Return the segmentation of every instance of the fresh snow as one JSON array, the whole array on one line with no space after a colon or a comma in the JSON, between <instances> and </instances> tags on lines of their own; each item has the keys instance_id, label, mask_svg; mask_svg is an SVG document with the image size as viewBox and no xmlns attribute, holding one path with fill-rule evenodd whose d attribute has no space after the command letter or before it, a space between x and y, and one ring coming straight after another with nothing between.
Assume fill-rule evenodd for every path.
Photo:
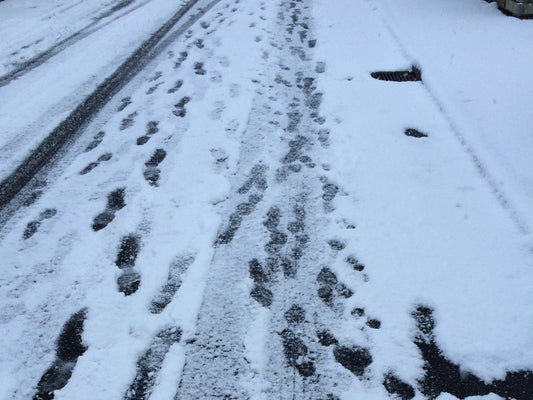
<instances>
[{"instance_id":1,"label":"fresh snow","mask_svg":"<svg viewBox=\"0 0 533 400\"><path fill-rule=\"evenodd\" d=\"M531 114L533 23L504 16L495 5L479 0L452 0L437 3L420 0L301 0L202 0L162 41L163 50L124 86L45 170L0 214L0 256L3 272L0 278L0 399L211 399L396 399L382 382L391 373L414 390L414 400L462 398L443 377L446 387L430 395L423 377L427 366L418 345L422 330L415 320L420 306L431 308L435 326L422 339L435 344L448 361L458 366L464 380L471 373L489 386L513 372L533 370L533 202ZM6 0L0 3L1 78L25 61L81 31L86 33L40 64L0 86L0 180L6 177L62 120L145 40L186 3L166 0L101 1L67 0L46 2ZM87 348L63 367L73 372L51 397L36 396L46 372L57 359L69 317L86 309L80 341ZM370 72L408 70L414 65L422 69L422 82L388 82L371 79ZM366 349L372 358L359 372L338 354ZM497 393L469 393L469 400L503 400ZM403 135L408 127L429 135L418 139ZM113 219L94 229L103 213ZM525 387L521 400L533 397L533 389ZM138 276L139 286L127 284ZM325 344L326 331L334 341Z\"/></svg>"},{"instance_id":2,"label":"fresh snow","mask_svg":"<svg viewBox=\"0 0 533 400\"><path fill-rule=\"evenodd\" d=\"M505 369L521 369L531 362L533 354L527 350L532 339L528 328L533 321L533 314L519 305L531 303L533 293L530 279L523 279L531 273L531 259L527 255L529 240L520 234L508 211L502 208L492 190L456 137L448 119L434 103L432 89L417 84L397 85L367 79L369 72L385 68L396 69L408 68L414 60L408 59L387 30L383 31L383 22L370 3L363 2L359 8L348 2L334 9L324 2L316 8L316 21L327 39L317 50L317 57L330 61L319 86L326 93L323 111L334 121L332 125L332 173L348 194L339 207L339 219L352 219L358 223L352 240L362 259L375 267L375 276L369 275L374 286L361 293L376 311L388 315L382 319L391 322L389 337L383 336L385 361L400 326L407 326L410 316L405 312L422 299L438 306L439 322L437 336L452 359L487 379L504 375ZM439 84L432 62L424 73L432 86L450 90L453 72ZM410 126L429 133L431 139L412 140L401 133ZM431 18L432 8L427 6L427 14L398 18L406 25ZM528 112L518 115L523 123L517 134L527 131ZM424 47L428 59L435 58L443 50ZM500 121L495 115L487 114L487 118ZM406 365L400 358L398 368ZM413 1L412 9L420 10ZM450 3L450 12L457 12Z\"/></svg>"},{"instance_id":3,"label":"fresh snow","mask_svg":"<svg viewBox=\"0 0 533 400\"><path fill-rule=\"evenodd\" d=\"M73 110L73 105L77 105L111 74L130 54L176 11L180 8L182 2L163 0L152 0L148 2L137 1L128 6L95 21L85 7L77 6L64 13L56 12L49 22L48 29L38 30L27 35L25 31L32 31L34 25L45 24L41 19L23 12L20 18L13 17L6 22L6 26L10 26L23 37L40 38L49 36L50 26L60 29L64 26L69 27L70 22L80 20L88 24L76 31L81 33L62 45L61 41L67 33L52 37L56 40L48 40L46 49L35 48L22 62L49 50L62 49L53 58L53 62L46 62L38 68L28 67L24 73L9 80L7 85L0 85L0 119L2 123L2 134L0 138L0 161L2 165L0 176L2 180L36 148L41 141ZM9 16L14 14L18 8L13 1L8 1L0 6L7 8ZM1 78L6 77L17 67L16 60L14 66L7 65ZM31 10L33 2L27 2L26 8ZM100 2L100 8L102 12L107 9ZM7 54L12 48L8 48L0 54ZM9 60L9 55L2 59ZM9 44L8 40L1 42Z\"/></svg>"}]
</instances>

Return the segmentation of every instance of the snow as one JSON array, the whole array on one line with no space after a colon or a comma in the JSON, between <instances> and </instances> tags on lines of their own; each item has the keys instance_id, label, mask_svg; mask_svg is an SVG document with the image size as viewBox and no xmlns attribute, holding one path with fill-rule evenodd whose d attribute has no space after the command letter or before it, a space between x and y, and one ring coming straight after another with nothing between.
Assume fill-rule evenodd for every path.
<instances>
[{"instance_id":1,"label":"snow","mask_svg":"<svg viewBox=\"0 0 533 400\"><path fill-rule=\"evenodd\" d=\"M2 122L2 135L0 139L0 179L5 179L30 153L72 110L72 104L78 104L100 84L145 40L176 11L180 9L182 2L177 3L169 0L153 0L149 3L143 2L132 8L128 14L128 8L117 11L118 16L108 17L116 20L109 23L105 18L93 28L71 43L54 57L54 62L45 63L39 68L31 69L14 80L8 85L0 87L0 118ZM71 20L90 21L91 14L82 6L69 9L68 13L56 14L51 22L52 26L69 26ZM26 36L26 31L33 30L34 19L25 13L19 18L13 17L8 26L16 26L15 36L22 35ZM17 10L12 1L6 1L1 7ZM50 35L47 30L43 29L29 35ZM50 42L47 48L51 48L61 40L61 36ZM25 2L30 10L34 2ZM31 56L40 53L37 48ZM109 44L109 37L113 37L113 41ZM8 46L6 53L10 51Z\"/></svg>"},{"instance_id":2,"label":"snow","mask_svg":"<svg viewBox=\"0 0 533 400\"><path fill-rule=\"evenodd\" d=\"M404 342L411 333L410 311L418 304L434 305L437 310L437 337L447 356L488 381L505 376L505 371L527 368L533 358L530 348L533 313L522 306L532 302L531 256L524 238L468 156L455 136L447 118L443 116L433 98L460 88L466 79L456 68L447 70L447 76L439 76L438 61L456 52L466 54L472 43L466 41L460 47L456 40L448 47L437 49L413 40L407 42L418 50L417 59L423 70L424 87L418 83L392 84L369 79L369 73L374 70L409 68L412 62L395 46L396 38L383 28L384 23L372 9L375 2L344 2L340 7L331 7L325 2L320 2L314 13L319 26L318 36L327 37L316 50L318 59L327 60L327 71L320 78L320 87L326 93L323 110L338 122L331 125L332 152L331 173L336 183L344 187L348 196L339 201L337 220L355 220L358 228L345 238L350 238L359 257L374 268L369 274L370 282L357 295L357 301L369 304L368 308L386 322L375 345L384 351L374 365L390 363L390 354L395 353L395 367L413 382L416 373L407 369L416 348L398 348L393 344ZM394 21L401 21L402 30L436 43L446 34L431 28L431 35L422 35L414 20L434 27L443 26L453 19L457 3L447 2L441 14L428 5L419 8L420 2L410 2L417 15L400 17L398 6L384 1L385 6L395 8ZM490 139L496 136L494 129L483 131L488 125L502 122L501 113L484 113L485 122L476 129ZM503 58L501 64L492 63L495 68L513 63L509 74L526 65L532 53L525 51L523 58ZM525 136L530 115L523 107L517 118L518 134ZM430 138L414 139L403 136L403 129L413 127L429 133ZM476 90L486 79L464 88L483 98ZM512 146L523 146L530 138L518 136ZM517 167L524 162L531 164L531 157L524 159L517 153ZM526 47L528 28L520 38ZM516 96L498 87L503 96ZM497 45L490 42L484 50L492 49ZM491 163L496 173L506 173ZM524 100L518 95L511 105ZM466 15L473 15L472 9L465 9ZM483 105L473 110L481 114ZM510 147L503 147L500 152L510 151ZM470 67L477 66L470 57ZM482 42L475 46L481 52Z\"/></svg>"},{"instance_id":3,"label":"snow","mask_svg":"<svg viewBox=\"0 0 533 400\"><path fill-rule=\"evenodd\" d=\"M5 1L2 5L2 24L0 28L0 34L4 40L1 50L2 67L0 75L4 75L13 70L17 64L28 60L78 31L88 27L98 26L100 17L106 14L106 11L111 9L114 2L108 0L94 1L72 1L57 0L48 2L28 1L21 2L13 1Z\"/></svg>"},{"instance_id":4,"label":"snow","mask_svg":"<svg viewBox=\"0 0 533 400\"><path fill-rule=\"evenodd\" d=\"M414 341L418 331L412 314L420 304L434 309L434 340L447 359L488 383L513 371L533 369L533 242L532 117L529 104L533 78L527 72L533 59L533 24L502 15L494 5L478 0L450 0L446 2L370 0L307 1L301 15L310 27L306 40L317 39L316 48L304 42L285 42L290 7L286 1L201 1L194 11L205 9L202 17L185 28L177 26L166 38L166 48L109 101L49 171L38 176L48 182L34 203L17 209L0 229L0 257L4 266L0 282L0 399L27 399L35 395L40 378L56 358L56 341L70 315L88 307L82 337L87 349L78 359L68 384L55 392L55 399L122 399L139 372L138 363L161 331L171 326L181 329L181 340L170 345L146 398L162 400L203 393L205 398L219 388L253 399L318 397L334 392L343 399L384 399L390 396L381 383L389 371L416 389L415 400L425 399L417 382L423 377L424 361ZM57 0L49 2L5 0L0 5L0 53L3 76L18 62L32 57L79 30L89 29L92 33L0 88L0 180L7 176L57 124L185 2L163 1ZM295 278L279 273L269 287L274 300L265 308L249 296L255 282L248 269L252 258L266 266L270 231L264 223L269 209L280 208L279 233L286 232L291 247L298 240L285 227L297 218L296 206L302 206L308 243ZM340 345L368 348L373 359L362 378L348 372L316 338L319 329L330 330ZM125 273L117 261L122 238L132 234L139 237L140 249L131 268L141 276L141 286L130 296L118 291L117 280ZM280 339L282 330L290 328L310 352L293 362L313 361L320 378L302 379L287 359ZM326 267L354 294L325 304L317 295L317 273ZM413 64L421 67L423 82L385 82L370 78L373 71L410 69ZM107 227L94 232L93 219L107 208L109 193L124 187L124 203ZM159 314L149 310L176 265L183 261L173 299ZM313 118L297 77L310 77L323 97L318 114L326 119L323 125ZM232 243L215 244L241 205L250 206L250 194L261 197L242 218ZM280 160L292 151L298 134L307 140L300 151L314 162L295 161L302 169L292 173ZM156 166L160 177L154 186L145 177L151 156L161 148L167 156ZM297 326L287 322L283 312L296 303L305 309L305 321ZM258 164L269 187L241 190ZM295 133L286 129L294 103L304 115ZM406 128L416 128L429 136L416 139L403 134ZM339 190L328 204L324 188L329 183ZM366 267L358 272L345 261L351 255ZM98 146L87 151L97 132L105 132ZM37 221L37 232L24 240L25 230ZM183 115L173 113L187 95ZM333 238L344 246L336 250L326 243ZM93 161L99 164L87 174L79 173ZM380 329L369 328L368 319L380 320ZM498 400L493 393L468 399ZM42 218L43 210L57 210L51 218ZM124 7L97 19L120 2ZM353 309L364 308L364 316L354 318ZM436 400L456 399L444 392ZM330 130L323 142L317 131Z\"/></svg>"},{"instance_id":5,"label":"snow","mask_svg":"<svg viewBox=\"0 0 533 400\"><path fill-rule=\"evenodd\" d=\"M530 21L513 18L503 18L495 3L487 4L474 0L466 1L457 0L436 4L415 0L400 3L388 0L378 2L369 0L369 4L378 8L398 41L402 43L408 56L424 66L424 84L437 99L444 112L455 125L456 134L475 150L495 184L508 199L509 207L516 207L517 217L527 233L531 233L533 222L530 205L533 201L533 181L530 172L533 168L533 139L531 128L533 124L533 113L528 99L533 88L533 78L529 72L533 63L533 26ZM417 10L409 14L404 10Z\"/></svg>"}]
</instances>

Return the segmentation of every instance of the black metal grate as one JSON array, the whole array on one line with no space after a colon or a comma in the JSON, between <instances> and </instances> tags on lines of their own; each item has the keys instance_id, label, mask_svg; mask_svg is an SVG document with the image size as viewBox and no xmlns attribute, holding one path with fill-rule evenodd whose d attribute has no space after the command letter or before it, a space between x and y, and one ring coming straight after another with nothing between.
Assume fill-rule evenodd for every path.
<instances>
[{"instance_id":1,"label":"black metal grate","mask_svg":"<svg viewBox=\"0 0 533 400\"><path fill-rule=\"evenodd\" d=\"M421 72L419 68L413 66L411 71L384 71L372 72L371 76L375 79L386 81L402 82L417 81L422 81Z\"/></svg>"}]
</instances>

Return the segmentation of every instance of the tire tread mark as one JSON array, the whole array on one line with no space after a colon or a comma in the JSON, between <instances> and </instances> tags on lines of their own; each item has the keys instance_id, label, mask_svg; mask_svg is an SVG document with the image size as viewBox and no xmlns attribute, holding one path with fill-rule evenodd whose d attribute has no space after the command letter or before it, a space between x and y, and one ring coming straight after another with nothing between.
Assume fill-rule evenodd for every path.
<instances>
[{"instance_id":1,"label":"tire tread mark","mask_svg":"<svg viewBox=\"0 0 533 400\"><path fill-rule=\"evenodd\" d=\"M82 127L99 111L103 108L106 103L154 57L162 51L163 47L155 47L174 26L180 20L186 15L199 0L190 0L179 10L148 39L140 45L130 57L123 63L102 83L72 111L70 115L58 125L24 161L6 178L0 184L0 210L4 208L17 194L50 160L66 143L70 139L75 138L79 133ZM206 12L210 7L208 6L201 11ZM210 4L215 5L215 1Z\"/></svg>"}]
</instances>

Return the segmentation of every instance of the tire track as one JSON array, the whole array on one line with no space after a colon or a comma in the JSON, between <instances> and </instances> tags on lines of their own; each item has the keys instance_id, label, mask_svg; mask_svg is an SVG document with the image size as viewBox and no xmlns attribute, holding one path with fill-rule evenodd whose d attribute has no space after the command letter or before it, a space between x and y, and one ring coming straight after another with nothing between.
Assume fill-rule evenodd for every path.
<instances>
[{"instance_id":1,"label":"tire track","mask_svg":"<svg viewBox=\"0 0 533 400\"><path fill-rule=\"evenodd\" d=\"M331 253L337 254L344 243L334 240L329 243L315 228L324 226L326 220L321 197L325 193L324 202L330 205L339 188L325 187L317 170L316 151L317 132L326 121L318 112L322 96L317 90L307 48L300 38L306 39L311 32L300 34L296 28L308 31L306 4L300 1L281 1L276 6L279 11L275 34L269 38L272 51L279 59L279 70L266 65L266 78L253 79L257 89L241 150L240 169L248 172L237 180L228 218L215 242L216 253L198 321L198 333L194 343L187 351L186 362L176 399L197 398L243 399L253 397L288 399L328 398L334 400L335 372L333 350L320 345L318 332L337 318L344 298L352 294L351 290L337 280L331 289L330 300L328 305L317 295L321 284L315 280L322 267L317 260L326 260ZM265 316L264 354L256 354L255 343L248 349L244 349L247 330L259 314ZM344 363L349 366L353 349L348 345L335 347ZM268 367L259 370L250 359L264 359ZM246 293L250 302L243 298L242 286L248 286ZM264 49L265 61L269 58L269 50ZM272 164L264 160L280 160ZM285 144L287 149L278 154Z\"/></svg>"},{"instance_id":2,"label":"tire track","mask_svg":"<svg viewBox=\"0 0 533 400\"><path fill-rule=\"evenodd\" d=\"M163 329L158 333L147 350L139 359L137 363L137 370L135 378L124 396L124 400L144 400L149 398L154 388L158 374L162 367L163 362L172 345L180 342L182 331L177 327L171 326Z\"/></svg>"},{"instance_id":3,"label":"tire track","mask_svg":"<svg viewBox=\"0 0 533 400\"><path fill-rule=\"evenodd\" d=\"M117 20L146 5L150 1L146 1L128 10L121 15L114 18L107 22L96 27L100 21L112 15L131 4L135 0L122 0L121 2L105 11L101 14L93 19L93 22L89 24L35 56L21 63L15 64L15 69L8 73L0 77L0 87L4 86L41 65L53 57L69 47L82 40L103 28L111 24Z\"/></svg>"},{"instance_id":4,"label":"tire track","mask_svg":"<svg viewBox=\"0 0 533 400\"><path fill-rule=\"evenodd\" d=\"M22 189L44 166L48 164L61 149L65 146L67 142L75 139L80 133L82 129L96 113L100 111L112 97L156 56L178 36L182 34L182 29L172 33L165 39L165 37L177 23L183 19L198 3L202 4L202 0L190 0L179 10L148 39L121 65L80 104L76 107L66 119L61 122L21 164L6 178L0 184L0 210L3 210ZM221 0L213 0L204 7L200 8L184 22L184 29L196 22L211 8Z\"/></svg>"}]
</instances>

